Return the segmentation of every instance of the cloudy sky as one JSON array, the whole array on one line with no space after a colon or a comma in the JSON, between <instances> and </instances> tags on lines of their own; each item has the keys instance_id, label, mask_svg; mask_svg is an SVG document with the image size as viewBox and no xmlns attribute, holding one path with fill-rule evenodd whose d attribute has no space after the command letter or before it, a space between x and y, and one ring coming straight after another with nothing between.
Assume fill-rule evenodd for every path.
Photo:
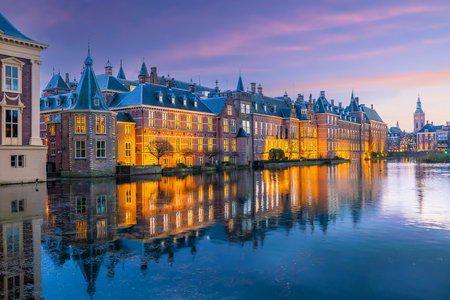
<instances>
[{"instance_id":1,"label":"cloudy sky","mask_svg":"<svg viewBox=\"0 0 450 300\"><path fill-rule=\"evenodd\" d=\"M393 126L398 119L402 128L412 131L412 118L418 94L420 94L427 119L435 123L450 121L450 12L450 2L446 0L387 0L370 1L360 0L289 0L277 1L255 0L188 0L157 1L145 0L116 1L2 0L1 12L21 31L33 39L51 45L42 54L41 86L45 86L52 74L53 69L79 78L83 60L86 55L87 41L91 40L91 49L96 72L101 73L106 60L110 59L117 73L120 59L123 59L126 76L130 79L136 79L143 57L148 67L157 65L159 74L169 74L181 80L192 80L211 87L217 78L221 89L234 89L241 71L246 88L252 82L262 83L266 95L279 96L286 91L293 97L299 93L318 95L320 90L326 90L327 98L348 104L352 89L365 105L373 104L384 120Z\"/></svg>"}]
</instances>

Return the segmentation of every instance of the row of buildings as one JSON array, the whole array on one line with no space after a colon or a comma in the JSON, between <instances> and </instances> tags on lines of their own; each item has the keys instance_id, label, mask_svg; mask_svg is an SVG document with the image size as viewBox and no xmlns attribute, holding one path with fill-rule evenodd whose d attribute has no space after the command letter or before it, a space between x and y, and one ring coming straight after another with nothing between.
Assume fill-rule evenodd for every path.
<instances>
[{"instance_id":1,"label":"row of buildings","mask_svg":"<svg viewBox=\"0 0 450 300\"><path fill-rule=\"evenodd\" d=\"M150 74L144 61L137 80L127 79L121 65L117 76L112 75L112 66L110 62L106 62L104 74L95 75L92 65L93 61L89 54L85 61L84 69L79 82L64 80L60 74L54 74L43 93L40 104L41 112L41 137L48 147L47 159L50 171L67 175L78 173L101 174L113 171L116 164L133 165L145 165L160 164L164 167L173 167L180 163L190 166L201 165L207 163L228 162L236 164L249 164L256 160L268 159L270 149L282 149L289 159L332 157L355 158L367 153L384 151L386 140L386 125L374 109L359 103L359 99L352 95L348 107L327 99L323 91L317 99L306 99L300 93L294 100L285 93L282 97L268 97L263 92L262 86L251 83L251 88L245 92L241 76L235 90L221 91L218 87L212 88L176 80L170 77L158 76L156 67L152 67Z\"/></svg>"},{"instance_id":2,"label":"row of buildings","mask_svg":"<svg viewBox=\"0 0 450 300\"><path fill-rule=\"evenodd\" d=\"M444 125L434 125L433 122L425 121L425 112L423 111L420 96L417 101L416 109L413 115L413 132L409 133L401 130L398 121L395 127L391 127L388 132L387 142L388 146L387 147L390 152L407 152L440 151L448 151L450 139L450 122L448 122Z\"/></svg>"}]
</instances>

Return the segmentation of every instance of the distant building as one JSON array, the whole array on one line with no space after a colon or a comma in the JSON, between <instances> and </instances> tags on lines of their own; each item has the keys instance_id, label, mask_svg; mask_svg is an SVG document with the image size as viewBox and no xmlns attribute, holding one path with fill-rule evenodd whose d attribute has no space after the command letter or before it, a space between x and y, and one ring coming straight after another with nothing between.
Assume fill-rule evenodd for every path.
<instances>
[{"instance_id":1,"label":"distant building","mask_svg":"<svg viewBox=\"0 0 450 300\"><path fill-rule=\"evenodd\" d=\"M401 147L404 145L402 141L405 135L405 133L400 129L399 124L397 121L396 127L390 127L388 133L387 137L388 151L393 152L401 152L406 151L405 147Z\"/></svg>"},{"instance_id":2,"label":"distant building","mask_svg":"<svg viewBox=\"0 0 450 300\"><path fill-rule=\"evenodd\" d=\"M414 122L413 126L414 130L414 133L416 133L425 126L425 113L422 109L420 97L418 97L416 110L414 113L414 118L413 116Z\"/></svg>"},{"instance_id":3,"label":"distant building","mask_svg":"<svg viewBox=\"0 0 450 300\"><path fill-rule=\"evenodd\" d=\"M0 13L0 143L0 184L5 183L31 182L37 180L46 181L45 162L46 147L42 143L39 132L40 64L40 52L48 47L47 45L37 42L29 38L16 29L4 16Z\"/></svg>"}]
</instances>

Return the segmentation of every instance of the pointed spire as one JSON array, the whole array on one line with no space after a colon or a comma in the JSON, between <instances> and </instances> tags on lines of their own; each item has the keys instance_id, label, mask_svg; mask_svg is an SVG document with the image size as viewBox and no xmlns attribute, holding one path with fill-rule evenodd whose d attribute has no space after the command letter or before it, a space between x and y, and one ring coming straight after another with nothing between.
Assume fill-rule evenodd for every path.
<instances>
[{"instance_id":1,"label":"pointed spire","mask_svg":"<svg viewBox=\"0 0 450 300\"><path fill-rule=\"evenodd\" d=\"M396 126L398 129L399 127L399 121L397 121Z\"/></svg>"},{"instance_id":2,"label":"pointed spire","mask_svg":"<svg viewBox=\"0 0 450 300\"><path fill-rule=\"evenodd\" d=\"M149 75L145 62L143 57L143 60L140 71L139 76L149 76Z\"/></svg>"},{"instance_id":3,"label":"pointed spire","mask_svg":"<svg viewBox=\"0 0 450 300\"><path fill-rule=\"evenodd\" d=\"M90 55L90 42L88 39L88 53L86 58L84 62L85 66L91 66L93 62L93 61Z\"/></svg>"},{"instance_id":4,"label":"pointed spire","mask_svg":"<svg viewBox=\"0 0 450 300\"><path fill-rule=\"evenodd\" d=\"M417 105L416 110L416 112L423 112L421 105L421 102L420 95L418 95Z\"/></svg>"},{"instance_id":5,"label":"pointed spire","mask_svg":"<svg viewBox=\"0 0 450 300\"><path fill-rule=\"evenodd\" d=\"M105 68L109 68L108 67L112 68L112 65L109 59L108 59L105 65Z\"/></svg>"},{"instance_id":6,"label":"pointed spire","mask_svg":"<svg viewBox=\"0 0 450 300\"><path fill-rule=\"evenodd\" d=\"M236 91L237 90L238 91L242 91L243 93L244 89L242 78L240 74L239 76L237 87Z\"/></svg>"},{"instance_id":7,"label":"pointed spire","mask_svg":"<svg viewBox=\"0 0 450 300\"><path fill-rule=\"evenodd\" d=\"M122 59L120 59L120 66L117 77L118 79L122 79L125 80L126 78L125 74L122 67Z\"/></svg>"}]
</instances>

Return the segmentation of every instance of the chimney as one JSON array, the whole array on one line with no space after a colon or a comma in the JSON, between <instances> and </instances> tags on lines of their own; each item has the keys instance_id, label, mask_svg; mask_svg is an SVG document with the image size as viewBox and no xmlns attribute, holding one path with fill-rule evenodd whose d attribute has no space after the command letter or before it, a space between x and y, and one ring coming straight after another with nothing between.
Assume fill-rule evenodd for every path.
<instances>
[{"instance_id":1,"label":"chimney","mask_svg":"<svg viewBox=\"0 0 450 300\"><path fill-rule=\"evenodd\" d=\"M160 84L157 73L157 67L151 67L150 82L154 84Z\"/></svg>"},{"instance_id":2,"label":"chimney","mask_svg":"<svg viewBox=\"0 0 450 300\"><path fill-rule=\"evenodd\" d=\"M190 82L188 88L189 86L189 91L193 93L194 91L194 87L195 87L193 82L192 81Z\"/></svg>"},{"instance_id":3,"label":"chimney","mask_svg":"<svg viewBox=\"0 0 450 300\"><path fill-rule=\"evenodd\" d=\"M431 121L431 125L433 126L433 121Z\"/></svg>"},{"instance_id":4,"label":"chimney","mask_svg":"<svg viewBox=\"0 0 450 300\"><path fill-rule=\"evenodd\" d=\"M112 75L112 66L109 60L110 59L108 59L105 65L105 75Z\"/></svg>"},{"instance_id":5,"label":"chimney","mask_svg":"<svg viewBox=\"0 0 450 300\"><path fill-rule=\"evenodd\" d=\"M251 87L251 91L252 93L256 93L256 83L252 82L251 84L250 82Z\"/></svg>"},{"instance_id":6,"label":"chimney","mask_svg":"<svg viewBox=\"0 0 450 300\"><path fill-rule=\"evenodd\" d=\"M320 97L325 97L325 91L320 91Z\"/></svg>"},{"instance_id":7,"label":"chimney","mask_svg":"<svg viewBox=\"0 0 450 300\"><path fill-rule=\"evenodd\" d=\"M289 97L287 93L287 92L286 90L283 96L285 102L289 102Z\"/></svg>"},{"instance_id":8,"label":"chimney","mask_svg":"<svg viewBox=\"0 0 450 300\"><path fill-rule=\"evenodd\" d=\"M261 84L259 84L258 87L258 93L261 95L263 95L263 89Z\"/></svg>"},{"instance_id":9,"label":"chimney","mask_svg":"<svg viewBox=\"0 0 450 300\"><path fill-rule=\"evenodd\" d=\"M302 94L298 94L297 101L297 103L302 104L303 104L303 99L304 101L303 96Z\"/></svg>"},{"instance_id":10,"label":"chimney","mask_svg":"<svg viewBox=\"0 0 450 300\"><path fill-rule=\"evenodd\" d=\"M342 108L342 102L339 102L338 106L339 104L339 108Z\"/></svg>"},{"instance_id":11,"label":"chimney","mask_svg":"<svg viewBox=\"0 0 450 300\"><path fill-rule=\"evenodd\" d=\"M70 87L70 84L69 73L65 73L65 80L66 84Z\"/></svg>"},{"instance_id":12,"label":"chimney","mask_svg":"<svg viewBox=\"0 0 450 300\"><path fill-rule=\"evenodd\" d=\"M373 109L373 104L371 104L371 109Z\"/></svg>"},{"instance_id":13,"label":"chimney","mask_svg":"<svg viewBox=\"0 0 450 300\"><path fill-rule=\"evenodd\" d=\"M359 105L359 97L355 97L355 102L356 100L357 105Z\"/></svg>"},{"instance_id":14,"label":"chimney","mask_svg":"<svg viewBox=\"0 0 450 300\"><path fill-rule=\"evenodd\" d=\"M332 106L334 106L334 99L331 99L330 101Z\"/></svg>"}]
</instances>

